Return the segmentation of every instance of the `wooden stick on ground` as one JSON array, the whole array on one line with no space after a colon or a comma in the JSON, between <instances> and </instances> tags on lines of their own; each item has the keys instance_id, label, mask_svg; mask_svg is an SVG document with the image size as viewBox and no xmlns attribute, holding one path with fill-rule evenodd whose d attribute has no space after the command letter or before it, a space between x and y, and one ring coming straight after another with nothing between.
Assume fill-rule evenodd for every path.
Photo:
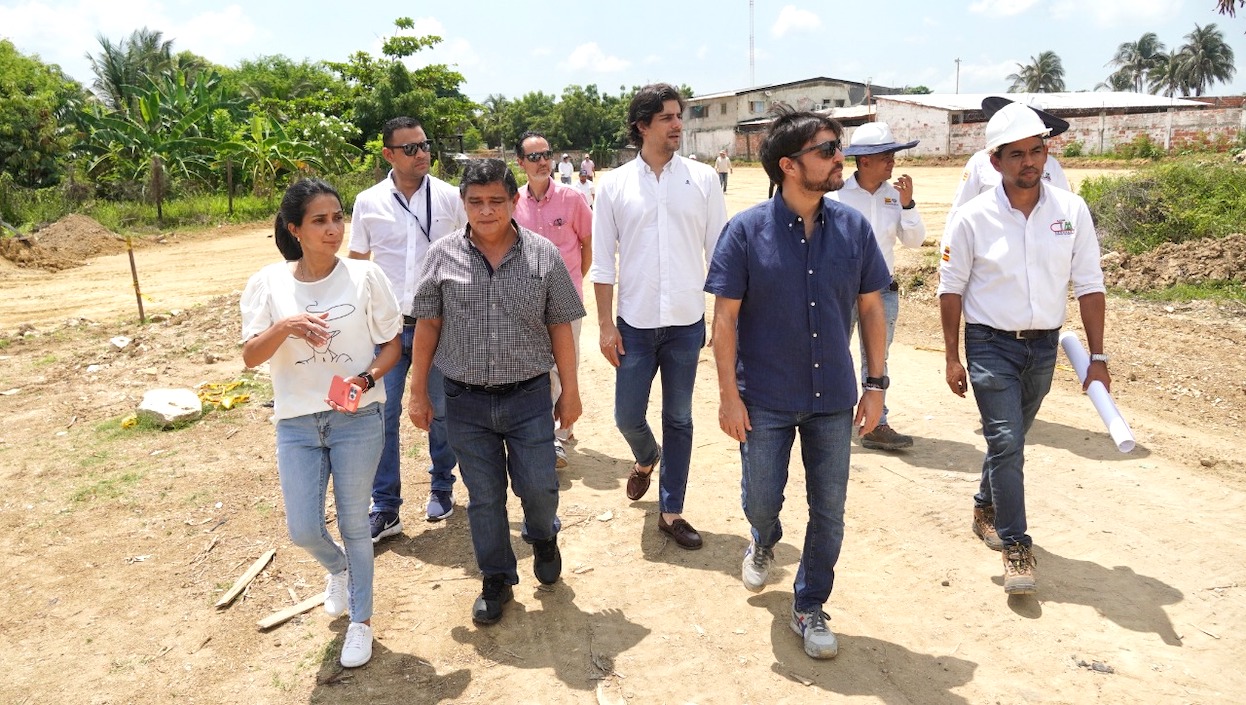
<instances>
[{"instance_id":1,"label":"wooden stick on ground","mask_svg":"<svg viewBox=\"0 0 1246 705\"><path fill-rule=\"evenodd\" d=\"M247 570L218 601L215 606L219 609L229 605L250 583L266 566L275 556L275 549L270 549L252 564Z\"/></svg>"},{"instance_id":2,"label":"wooden stick on ground","mask_svg":"<svg viewBox=\"0 0 1246 705\"><path fill-rule=\"evenodd\" d=\"M323 603L325 598L324 593L320 593L302 601L302 602L270 615L258 621L257 625L259 629L264 630L281 624L290 619Z\"/></svg>"}]
</instances>

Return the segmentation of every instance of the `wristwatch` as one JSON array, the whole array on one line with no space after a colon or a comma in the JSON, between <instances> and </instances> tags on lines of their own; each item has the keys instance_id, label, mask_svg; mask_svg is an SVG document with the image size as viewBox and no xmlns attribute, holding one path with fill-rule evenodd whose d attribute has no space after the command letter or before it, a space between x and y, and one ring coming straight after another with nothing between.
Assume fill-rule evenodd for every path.
<instances>
[{"instance_id":1,"label":"wristwatch","mask_svg":"<svg viewBox=\"0 0 1246 705\"><path fill-rule=\"evenodd\" d=\"M1090 354L1090 362L1101 362L1105 364L1109 363L1109 355L1105 354Z\"/></svg>"},{"instance_id":2,"label":"wristwatch","mask_svg":"<svg viewBox=\"0 0 1246 705\"><path fill-rule=\"evenodd\" d=\"M376 385L375 379L369 371L364 371L356 376L365 381L366 385L363 390L364 392L371 390Z\"/></svg>"},{"instance_id":3,"label":"wristwatch","mask_svg":"<svg viewBox=\"0 0 1246 705\"><path fill-rule=\"evenodd\" d=\"M907 205L902 205L902 210L907 210L915 208L916 204L915 200L911 200L909 204Z\"/></svg>"},{"instance_id":4,"label":"wristwatch","mask_svg":"<svg viewBox=\"0 0 1246 705\"><path fill-rule=\"evenodd\" d=\"M886 390L889 386L890 381L888 376L885 375L881 377L866 377L862 388L874 388L882 390Z\"/></svg>"}]
</instances>

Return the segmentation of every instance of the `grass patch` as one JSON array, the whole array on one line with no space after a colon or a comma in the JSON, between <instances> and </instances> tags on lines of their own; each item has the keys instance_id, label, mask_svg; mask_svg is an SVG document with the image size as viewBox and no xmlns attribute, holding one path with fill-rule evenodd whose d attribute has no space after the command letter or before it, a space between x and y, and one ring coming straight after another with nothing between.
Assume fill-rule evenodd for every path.
<instances>
[{"instance_id":1,"label":"grass patch","mask_svg":"<svg viewBox=\"0 0 1246 705\"><path fill-rule=\"evenodd\" d=\"M1148 301L1163 302L1184 302L1198 300L1205 300L1233 302L1246 304L1246 284L1233 281L1210 281L1212 282L1183 283L1168 288L1135 292L1129 292L1114 290L1114 294Z\"/></svg>"},{"instance_id":2,"label":"grass patch","mask_svg":"<svg viewBox=\"0 0 1246 705\"><path fill-rule=\"evenodd\" d=\"M45 367L55 363L57 360L56 356L51 354L47 354L33 361L33 365L36 367Z\"/></svg>"},{"instance_id":3,"label":"grass patch","mask_svg":"<svg viewBox=\"0 0 1246 705\"><path fill-rule=\"evenodd\" d=\"M93 474L87 477L89 483L75 490L70 496L70 501L74 503L81 503L97 499L114 499L122 496L142 479L143 473L136 471L128 471L103 477Z\"/></svg>"},{"instance_id":4,"label":"grass patch","mask_svg":"<svg viewBox=\"0 0 1246 705\"><path fill-rule=\"evenodd\" d=\"M1137 254L1148 251L1165 242L1180 242L1208 237L1221 237L1246 230L1246 180L1241 169L1225 158L1202 157L1173 160L1144 166L1129 174L1094 178L1083 182L1079 192L1087 202L1102 237L1104 248Z\"/></svg>"}]
</instances>

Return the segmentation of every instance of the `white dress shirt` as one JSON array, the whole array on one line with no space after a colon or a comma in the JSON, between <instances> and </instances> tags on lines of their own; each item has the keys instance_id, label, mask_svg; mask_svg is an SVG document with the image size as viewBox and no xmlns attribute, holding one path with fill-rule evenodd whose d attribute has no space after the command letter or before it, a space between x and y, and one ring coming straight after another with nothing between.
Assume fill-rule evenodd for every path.
<instances>
[{"instance_id":1,"label":"white dress shirt","mask_svg":"<svg viewBox=\"0 0 1246 705\"><path fill-rule=\"evenodd\" d=\"M943 243L938 294L950 293L962 295L965 321L1008 331L1057 329L1064 323L1070 281L1075 298L1105 290L1098 241L1087 205L1080 196L1042 184L1039 201L1028 218L1010 205L1002 185L968 202L954 214Z\"/></svg>"},{"instance_id":2,"label":"white dress shirt","mask_svg":"<svg viewBox=\"0 0 1246 705\"><path fill-rule=\"evenodd\" d=\"M466 227L467 220L458 189L428 174L408 202L394 183L391 171L387 178L358 194L353 208L348 249L356 253L371 253L372 259L386 275L397 297L402 314L409 315L424 258L431 242ZM427 221L431 212L431 224Z\"/></svg>"},{"instance_id":3,"label":"white dress shirt","mask_svg":"<svg viewBox=\"0 0 1246 705\"><path fill-rule=\"evenodd\" d=\"M644 329L693 324L705 315L705 271L719 235L727 220L725 201L716 172L710 166L676 155L662 168L661 178L639 157L621 167L604 173L598 182L593 222L594 242L590 282L618 286L617 314L631 326Z\"/></svg>"},{"instance_id":4,"label":"white dress shirt","mask_svg":"<svg viewBox=\"0 0 1246 705\"><path fill-rule=\"evenodd\" d=\"M842 189L829 193L829 197L853 208L862 213L870 223L889 272L894 274L894 251L897 241L909 248L919 248L925 239L926 230L916 207L906 210L901 205L899 192L891 183L884 181L872 194L860 186L855 173L846 180Z\"/></svg>"}]
</instances>

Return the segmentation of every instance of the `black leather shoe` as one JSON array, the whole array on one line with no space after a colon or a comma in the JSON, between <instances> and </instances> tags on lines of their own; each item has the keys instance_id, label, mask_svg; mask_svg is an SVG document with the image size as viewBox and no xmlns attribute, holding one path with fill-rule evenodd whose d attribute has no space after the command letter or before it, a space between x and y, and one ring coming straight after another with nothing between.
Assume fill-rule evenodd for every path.
<instances>
[{"instance_id":1,"label":"black leather shoe","mask_svg":"<svg viewBox=\"0 0 1246 705\"><path fill-rule=\"evenodd\" d=\"M672 538L676 544L685 549L692 550L700 549L703 544L701 536L686 520L679 518L668 524L659 512L658 523L658 529Z\"/></svg>"},{"instance_id":2,"label":"black leather shoe","mask_svg":"<svg viewBox=\"0 0 1246 705\"><path fill-rule=\"evenodd\" d=\"M535 577L544 585L551 585L558 581L561 573L562 562L556 536L547 539L533 542L533 568Z\"/></svg>"},{"instance_id":3,"label":"black leather shoe","mask_svg":"<svg viewBox=\"0 0 1246 705\"><path fill-rule=\"evenodd\" d=\"M472 618L476 624L493 624L501 619L503 612L503 605L513 599L513 588L506 580L504 575L484 576L482 592L473 605Z\"/></svg>"}]
</instances>

